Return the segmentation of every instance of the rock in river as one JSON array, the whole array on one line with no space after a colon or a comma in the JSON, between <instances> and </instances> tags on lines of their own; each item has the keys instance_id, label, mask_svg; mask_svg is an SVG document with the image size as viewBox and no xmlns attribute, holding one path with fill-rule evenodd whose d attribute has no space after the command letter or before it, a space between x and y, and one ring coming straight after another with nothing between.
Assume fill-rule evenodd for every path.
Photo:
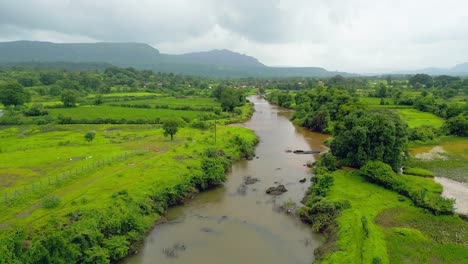
<instances>
[{"instance_id":1,"label":"rock in river","mask_svg":"<svg viewBox=\"0 0 468 264\"><path fill-rule=\"evenodd\" d=\"M293 153L296 154L316 154L320 153L320 151L314 150L309 151L299 150L294 150Z\"/></svg>"},{"instance_id":2,"label":"rock in river","mask_svg":"<svg viewBox=\"0 0 468 264\"><path fill-rule=\"evenodd\" d=\"M266 193L272 195L280 195L284 193L285 192L287 192L287 190L284 185L279 185L276 187L271 187L266 190Z\"/></svg>"},{"instance_id":3,"label":"rock in river","mask_svg":"<svg viewBox=\"0 0 468 264\"><path fill-rule=\"evenodd\" d=\"M255 183L259 181L259 180L260 179L256 178L250 176L248 176L244 178L244 183L247 185L255 184Z\"/></svg>"}]
</instances>

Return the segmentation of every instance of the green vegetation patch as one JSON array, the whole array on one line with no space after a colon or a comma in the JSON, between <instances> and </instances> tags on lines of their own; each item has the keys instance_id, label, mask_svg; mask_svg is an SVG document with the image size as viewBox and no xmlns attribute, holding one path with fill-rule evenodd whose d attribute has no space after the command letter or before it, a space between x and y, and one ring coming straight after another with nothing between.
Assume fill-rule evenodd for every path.
<instances>
[{"instance_id":1,"label":"green vegetation patch","mask_svg":"<svg viewBox=\"0 0 468 264\"><path fill-rule=\"evenodd\" d=\"M174 142L164 136L161 128L149 125L69 125L40 127L34 126L13 127L1 131L0 136L7 144L1 154L2 162L0 166L1 175L9 175L9 186L1 186L0 223L3 228L0 232L0 259L8 263L106 263L120 259L126 255L133 243L140 241L169 206L179 203L196 192L221 183L225 180L225 172L230 168L233 161L252 155L257 138L253 132L245 128L232 126L218 126L216 144L212 132L189 128L180 128L174 136ZM96 138L88 142L83 135L90 131L95 131ZM15 250L15 245L26 243L23 250Z\"/></svg>"},{"instance_id":2,"label":"green vegetation patch","mask_svg":"<svg viewBox=\"0 0 468 264\"><path fill-rule=\"evenodd\" d=\"M340 171L333 172L334 183L327 197L330 201L337 202L345 200L349 201L351 208L342 210L340 214L336 219L338 230L336 234L336 251L327 252L319 259L319 263L374 263L379 260L383 263L441 263L462 263L468 256L467 234L468 224L457 216L436 216L412 205L410 200L394 192L368 182L356 173ZM392 211L396 208L406 213L397 219ZM413 177L418 180L432 180ZM399 229L393 227L404 227Z\"/></svg>"},{"instance_id":3,"label":"green vegetation patch","mask_svg":"<svg viewBox=\"0 0 468 264\"><path fill-rule=\"evenodd\" d=\"M49 110L51 116L56 117L60 115L71 118L74 120L83 120L110 119L121 120L119 119L135 120L139 119L146 120L155 120L158 116L159 118L172 117L185 117L191 119L195 118L204 112L198 111L187 111L167 109L154 109L134 108L130 109L123 107L110 106L106 105L100 106L86 106L74 108L57 108Z\"/></svg>"},{"instance_id":4,"label":"green vegetation patch","mask_svg":"<svg viewBox=\"0 0 468 264\"><path fill-rule=\"evenodd\" d=\"M407 166L412 167L416 167L428 170L433 171L435 176L444 177L463 182L468 182L468 138L464 137L448 136L450 137L441 137L440 144L436 145L415 147L411 151L411 155L416 156L419 154L430 152L435 146L440 146L444 152L443 158L437 157L429 159L410 158L407 162Z\"/></svg>"},{"instance_id":5,"label":"green vegetation patch","mask_svg":"<svg viewBox=\"0 0 468 264\"><path fill-rule=\"evenodd\" d=\"M411 175L427 177L434 177L434 173L431 171L425 169L419 168L415 168L407 167L405 168L404 169L404 174Z\"/></svg>"},{"instance_id":6,"label":"green vegetation patch","mask_svg":"<svg viewBox=\"0 0 468 264\"><path fill-rule=\"evenodd\" d=\"M444 124L444 119L441 118L431 113L419 111L415 109L398 109L397 112L400 116L403 121L407 123L410 128L420 127L425 125L434 127L439 128Z\"/></svg>"},{"instance_id":7,"label":"green vegetation patch","mask_svg":"<svg viewBox=\"0 0 468 264\"><path fill-rule=\"evenodd\" d=\"M375 223L383 227L387 243L390 263L464 263L468 257L468 223L455 216L435 216L410 208L400 208L392 208L383 210L375 219Z\"/></svg>"}]
</instances>

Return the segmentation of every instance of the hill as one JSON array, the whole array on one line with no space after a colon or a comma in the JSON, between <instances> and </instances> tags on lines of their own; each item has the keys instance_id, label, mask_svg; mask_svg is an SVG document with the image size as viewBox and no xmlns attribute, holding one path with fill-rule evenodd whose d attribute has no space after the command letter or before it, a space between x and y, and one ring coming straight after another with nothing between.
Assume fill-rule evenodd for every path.
<instances>
[{"instance_id":1,"label":"hill","mask_svg":"<svg viewBox=\"0 0 468 264\"><path fill-rule=\"evenodd\" d=\"M256 58L235 52L224 49L222 50L215 50L204 52L196 52L179 55L174 56L175 59L179 59L183 62L187 64L196 64L219 65L234 66L257 67L265 67L265 65L260 62Z\"/></svg>"},{"instance_id":2,"label":"hill","mask_svg":"<svg viewBox=\"0 0 468 264\"><path fill-rule=\"evenodd\" d=\"M4 66L42 67L46 68L52 65L56 67L60 65L64 68L77 69L76 64L110 64L121 67L133 67L139 69L147 69L162 72L170 72L180 74L214 77L330 77L338 74L349 76L349 74L340 72L330 72L323 68L315 67L288 68L284 67L268 67L253 57L227 50L215 50L204 52L197 52L178 55L164 54L148 44L138 43L58 43L31 41L14 41L12 42L0 42L0 64Z\"/></svg>"},{"instance_id":3,"label":"hill","mask_svg":"<svg viewBox=\"0 0 468 264\"><path fill-rule=\"evenodd\" d=\"M464 62L466 63L462 63L450 68L444 68L430 67L421 69L404 71L396 71L391 74L414 74L423 73L431 75L446 75L459 76L463 76L468 75L468 62Z\"/></svg>"}]
</instances>

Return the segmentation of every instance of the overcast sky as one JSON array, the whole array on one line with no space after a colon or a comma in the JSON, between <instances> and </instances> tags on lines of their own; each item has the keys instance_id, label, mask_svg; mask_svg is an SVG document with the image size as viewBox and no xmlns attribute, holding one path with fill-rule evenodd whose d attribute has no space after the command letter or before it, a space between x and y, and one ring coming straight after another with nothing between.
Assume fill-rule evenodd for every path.
<instances>
[{"instance_id":1,"label":"overcast sky","mask_svg":"<svg viewBox=\"0 0 468 264\"><path fill-rule=\"evenodd\" d=\"M373 72L385 70L410 69L432 66L449 67L468 61L468 0L462 0L294 0L283 1L275 0L126 0L0 0L0 41L20 40L25 39L58 42L93 42L100 41L145 42L165 53L182 53L224 48L256 57L267 66L318 66L333 70L360 72Z\"/></svg>"}]
</instances>

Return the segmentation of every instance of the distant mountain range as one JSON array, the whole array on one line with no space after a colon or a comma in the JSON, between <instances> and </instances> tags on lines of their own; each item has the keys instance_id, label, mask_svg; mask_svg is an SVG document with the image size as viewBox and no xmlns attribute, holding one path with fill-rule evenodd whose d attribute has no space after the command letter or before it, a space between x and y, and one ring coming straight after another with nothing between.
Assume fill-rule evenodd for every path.
<instances>
[{"instance_id":1,"label":"distant mountain range","mask_svg":"<svg viewBox=\"0 0 468 264\"><path fill-rule=\"evenodd\" d=\"M357 76L357 74L342 72L331 71L318 67L270 67L262 64L257 58L224 49L190 53L178 55L160 53L157 49L147 44L141 43L110 43L106 42L96 43L57 43L34 41L14 41L12 42L0 42L0 67L19 66L33 68L63 68L71 70L88 70L103 69L112 65L123 67L133 67L139 69L149 69L157 72L161 72L213 77L263 77L267 78L284 77L329 77L337 75L350 76ZM385 74L409 74L424 73L432 75L468 75L468 62L449 68L428 68L417 70L389 72Z\"/></svg>"},{"instance_id":2,"label":"distant mountain range","mask_svg":"<svg viewBox=\"0 0 468 264\"><path fill-rule=\"evenodd\" d=\"M216 77L294 77L298 76L309 77L328 77L340 74L346 76L351 75L343 72L333 72L317 67L270 67L266 66L253 57L226 50L215 50L204 52L197 52L178 55L164 54L148 44L138 43L57 43L33 41L14 41L12 42L0 42L0 64L11 66L14 65L38 67L42 64L57 66L71 63L74 68L84 67L91 62L93 64L87 68L112 64L121 67L133 67L139 69L149 69L161 72Z\"/></svg>"},{"instance_id":3,"label":"distant mountain range","mask_svg":"<svg viewBox=\"0 0 468 264\"><path fill-rule=\"evenodd\" d=\"M430 67L417 70L401 71L397 71L391 73L395 74L412 74L423 73L431 75L448 75L461 76L468 75L468 62L463 63L459 64L451 68L444 68Z\"/></svg>"}]
</instances>

